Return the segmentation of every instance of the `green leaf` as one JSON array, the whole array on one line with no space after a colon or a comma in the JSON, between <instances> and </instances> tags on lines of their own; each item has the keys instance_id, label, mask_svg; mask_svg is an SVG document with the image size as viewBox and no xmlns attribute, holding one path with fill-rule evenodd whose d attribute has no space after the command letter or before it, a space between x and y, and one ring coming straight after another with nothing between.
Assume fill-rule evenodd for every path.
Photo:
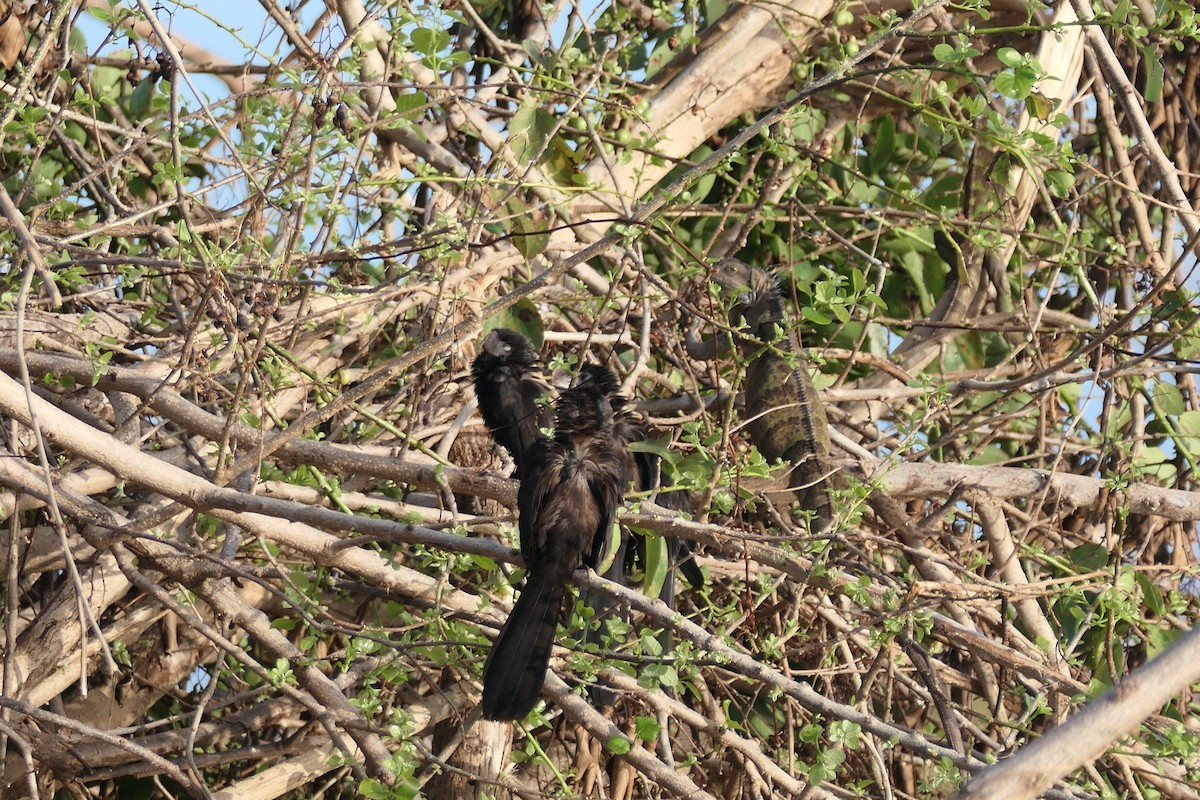
<instances>
[{"instance_id":1,"label":"green leaf","mask_svg":"<svg viewBox=\"0 0 1200 800\"><path fill-rule=\"evenodd\" d=\"M1161 588L1151 580L1149 576L1141 572L1135 572L1134 577L1142 593L1146 607L1157 617L1162 618L1166 613L1166 604L1163 598Z\"/></svg>"},{"instance_id":2,"label":"green leaf","mask_svg":"<svg viewBox=\"0 0 1200 800\"><path fill-rule=\"evenodd\" d=\"M715 184L717 176L715 172L710 172L697 180L689 189L688 193L692 199L697 202L701 201L708 196ZM689 168L688 163L682 163L674 168L662 181L662 185L669 185L687 172ZM705 158L713 152L712 148L706 145L701 145L690 155L689 163L697 163Z\"/></svg>"},{"instance_id":3,"label":"green leaf","mask_svg":"<svg viewBox=\"0 0 1200 800\"><path fill-rule=\"evenodd\" d=\"M829 741L834 744L843 745L848 749L859 749L862 745L861 739L862 733L861 727L855 723L843 720L835 720L829 724Z\"/></svg>"},{"instance_id":4,"label":"green leaf","mask_svg":"<svg viewBox=\"0 0 1200 800\"><path fill-rule=\"evenodd\" d=\"M376 779L370 778L360 781L358 791L359 795L374 800L388 800L391 795L390 791L387 785Z\"/></svg>"},{"instance_id":5,"label":"green leaf","mask_svg":"<svg viewBox=\"0 0 1200 800\"><path fill-rule=\"evenodd\" d=\"M509 142L515 158L519 162L531 162L540 156L547 137L553 129L555 122L554 118L538 107L534 95L528 95L513 115L509 127Z\"/></svg>"},{"instance_id":6,"label":"green leaf","mask_svg":"<svg viewBox=\"0 0 1200 800\"><path fill-rule=\"evenodd\" d=\"M1011 68L1015 68L1023 64L1025 57L1018 51L1010 47L1002 47L997 51L996 56L1002 63Z\"/></svg>"},{"instance_id":7,"label":"green leaf","mask_svg":"<svg viewBox=\"0 0 1200 800\"><path fill-rule=\"evenodd\" d=\"M990 464L1001 463L1009 459L1009 455L1000 446L993 444L988 446L967 461L968 464L979 466L984 466Z\"/></svg>"},{"instance_id":8,"label":"green leaf","mask_svg":"<svg viewBox=\"0 0 1200 800\"><path fill-rule=\"evenodd\" d=\"M418 114L431 104L425 92L415 91L401 94L395 97L396 108L393 116L409 119L415 119Z\"/></svg>"},{"instance_id":9,"label":"green leaf","mask_svg":"<svg viewBox=\"0 0 1200 800\"><path fill-rule=\"evenodd\" d=\"M1200 411L1187 411L1179 415L1176 421L1182 436L1189 438L1200 438Z\"/></svg>"},{"instance_id":10,"label":"green leaf","mask_svg":"<svg viewBox=\"0 0 1200 800\"><path fill-rule=\"evenodd\" d=\"M630 442L629 449L634 452L641 452L654 454L671 465L678 462L681 456L679 452L671 448L669 439L665 437L656 437L637 442Z\"/></svg>"},{"instance_id":11,"label":"green leaf","mask_svg":"<svg viewBox=\"0 0 1200 800\"><path fill-rule=\"evenodd\" d=\"M635 723L635 729L637 737L643 742L652 743L658 738L661 728L658 722L655 718L646 716L637 716Z\"/></svg>"},{"instance_id":12,"label":"green leaf","mask_svg":"<svg viewBox=\"0 0 1200 800\"><path fill-rule=\"evenodd\" d=\"M1025 99L1025 106L1028 113L1033 117L1039 120L1047 121L1057 102L1037 91L1031 91Z\"/></svg>"},{"instance_id":13,"label":"green leaf","mask_svg":"<svg viewBox=\"0 0 1200 800\"><path fill-rule=\"evenodd\" d=\"M1133 462L1134 466L1141 471L1141 477L1153 476L1168 485L1173 481L1176 471L1172 459L1162 447L1151 446L1145 448ZM1187 446L1188 442L1182 436L1179 441L1180 446Z\"/></svg>"},{"instance_id":14,"label":"green leaf","mask_svg":"<svg viewBox=\"0 0 1200 800\"><path fill-rule=\"evenodd\" d=\"M815 308L806 306L801 311L804 318L820 326L829 325L832 321L832 317L822 312Z\"/></svg>"},{"instance_id":15,"label":"green leaf","mask_svg":"<svg viewBox=\"0 0 1200 800\"><path fill-rule=\"evenodd\" d=\"M669 564L669 557L664 538L656 534L647 534L644 539L643 547L644 551L644 572L643 593L650 597L659 597L666 578Z\"/></svg>"},{"instance_id":16,"label":"green leaf","mask_svg":"<svg viewBox=\"0 0 1200 800\"><path fill-rule=\"evenodd\" d=\"M1082 387L1077 383L1067 383L1057 387L1056 391L1060 399L1073 413L1077 413L1078 405L1082 395Z\"/></svg>"},{"instance_id":17,"label":"green leaf","mask_svg":"<svg viewBox=\"0 0 1200 800\"><path fill-rule=\"evenodd\" d=\"M410 39L416 51L426 56L435 54L447 45L450 40L449 34L442 29L418 28L411 32Z\"/></svg>"},{"instance_id":18,"label":"green leaf","mask_svg":"<svg viewBox=\"0 0 1200 800\"><path fill-rule=\"evenodd\" d=\"M1181 392L1176 386L1170 383L1160 381L1155 383L1153 390L1153 395L1155 403L1161 412L1166 415L1177 416L1184 414L1186 406Z\"/></svg>"},{"instance_id":19,"label":"green leaf","mask_svg":"<svg viewBox=\"0 0 1200 800\"><path fill-rule=\"evenodd\" d=\"M522 299L512 306L485 321L481 333L484 334L496 328L507 328L523 334L530 340L536 350L541 350L544 339L544 329L541 316L532 300L526 297Z\"/></svg>"},{"instance_id":20,"label":"green leaf","mask_svg":"<svg viewBox=\"0 0 1200 800\"><path fill-rule=\"evenodd\" d=\"M894 117L890 115L884 115L877 125L875 141L869 155L869 167L871 174L882 174L890 164L895 150L895 142L896 130Z\"/></svg>"},{"instance_id":21,"label":"green leaf","mask_svg":"<svg viewBox=\"0 0 1200 800\"><path fill-rule=\"evenodd\" d=\"M622 554L621 547L623 534L619 523L614 522L609 533L609 542L605 549L606 557L601 560L595 567L597 573L602 574L606 573L612 565L619 554Z\"/></svg>"},{"instance_id":22,"label":"green leaf","mask_svg":"<svg viewBox=\"0 0 1200 800\"><path fill-rule=\"evenodd\" d=\"M1147 658L1154 658L1172 645L1178 639L1182 632L1170 627L1158 626L1152 626L1146 634Z\"/></svg>"},{"instance_id":23,"label":"green leaf","mask_svg":"<svg viewBox=\"0 0 1200 800\"><path fill-rule=\"evenodd\" d=\"M1021 99L1017 87L1017 83L1015 75L1010 72L1002 72L997 74L994 80L994 86L997 92L1006 97L1014 99Z\"/></svg>"},{"instance_id":24,"label":"green leaf","mask_svg":"<svg viewBox=\"0 0 1200 800\"><path fill-rule=\"evenodd\" d=\"M157 80L152 78L147 78L139 83L132 93L129 104L130 113L136 116L141 116L145 114L149 108Z\"/></svg>"},{"instance_id":25,"label":"green leaf","mask_svg":"<svg viewBox=\"0 0 1200 800\"><path fill-rule=\"evenodd\" d=\"M1072 564L1084 570L1091 571L1098 570L1108 564L1109 554L1106 548L1097 544L1082 544L1070 550L1068 555Z\"/></svg>"},{"instance_id":26,"label":"green leaf","mask_svg":"<svg viewBox=\"0 0 1200 800\"><path fill-rule=\"evenodd\" d=\"M1044 179L1051 194L1056 197L1063 198L1068 197L1071 189L1074 184L1074 175L1070 172L1062 170L1048 170L1044 175Z\"/></svg>"},{"instance_id":27,"label":"green leaf","mask_svg":"<svg viewBox=\"0 0 1200 800\"><path fill-rule=\"evenodd\" d=\"M526 214L514 216L513 222L513 235L511 239L514 246L526 260L531 260L545 251L549 243L550 238L545 219Z\"/></svg>"},{"instance_id":28,"label":"green leaf","mask_svg":"<svg viewBox=\"0 0 1200 800\"><path fill-rule=\"evenodd\" d=\"M959 49L949 44L943 42L936 45L933 49L933 55L936 60L944 64L951 64L959 62L962 58L963 54Z\"/></svg>"},{"instance_id":29,"label":"green leaf","mask_svg":"<svg viewBox=\"0 0 1200 800\"><path fill-rule=\"evenodd\" d=\"M609 751L617 755L623 755L628 753L632 748L631 742L623 736L617 736L608 740L606 746Z\"/></svg>"},{"instance_id":30,"label":"green leaf","mask_svg":"<svg viewBox=\"0 0 1200 800\"><path fill-rule=\"evenodd\" d=\"M1144 99L1147 103L1156 103L1161 101L1164 77L1164 69L1155 47L1150 46L1142 48L1143 66L1146 74L1145 87L1142 94Z\"/></svg>"}]
</instances>

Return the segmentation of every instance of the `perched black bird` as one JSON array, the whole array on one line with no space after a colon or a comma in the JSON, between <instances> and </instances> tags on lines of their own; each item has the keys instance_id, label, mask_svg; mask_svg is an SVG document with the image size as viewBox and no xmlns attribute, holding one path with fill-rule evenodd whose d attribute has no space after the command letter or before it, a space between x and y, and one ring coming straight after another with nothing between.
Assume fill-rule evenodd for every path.
<instances>
[{"instance_id":1,"label":"perched black bird","mask_svg":"<svg viewBox=\"0 0 1200 800\"><path fill-rule=\"evenodd\" d=\"M552 420L551 408L543 401L552 392L543 377L533 345L522 333L498 327L489 332L483 339L481 348L472 365L472 375L481 415L494 440L508 451L516 466L516 476L521 477L526 453L538 437L540 427L549 427Z\"/></svg>"},{"instance_id":2,"label":"perched black bird","mask_svg":"<svg viewBox=\"0 0 1200 800\"><path fill-rule=\"evenodd\" d=\"M586 363L581 366L576 379L577 385L590 387L608 401L612 426L612 442L615 455L620 466L620 485L623 492L632 487L636 490L641 490L640 474L635 453L629 449L630 442L645 440L645 428L627 405L626 400L619 392L619 384L614 373L608 367L594 363ZM592 610L593 616L583 633L582 642L595 641L591 625L596 624L602 636L610 620L618 613L616 604L610 595L589 590L581 595L581 602L584 607ZM621 527L612 555L612 559L603 572L605 578L621 585L627 585L627 569L629 533ZM597 706L608 707L616 702L616 693L603 685L590 688L589 695Z\"/></svg>"},{"instance_id":3,"label":"perched black bird","mask_svg":"<svg viewBox=\"0 0 1200 800\"><path fill-rule=\"evenodd\" d=\"M539 437L525 454L518 497L521 552L528 570L525 586L491 650L484 667L483 714L489 720L522 719L535 705L543 684L568 583L581 564L594 568L603 561L623 491L621 466L614 447L611 403L595 385L585 382L563 392L556 403L557 420L554 438Z\"/></svg>"},{"instance_id":4,"label":"perched black bird","mask_svg":"<svg viewBox=\"0 0 1200 800\"><path fill-rule=\"evenodd\" d=\"M661 485L661 466L659 457L651 452L631 449L630 445L646 441L647 431L644 420L621 393L617 378L607 366L589 363L580 367L579 382L596 385L609 400L613 410L614 440L621 463L626 490L631 486L636 492L651 493ZM666 543L670 564L660 597L671 605L674 597L674 569L678 568L695 588L703 587L703 575L692 556L691 543L683 539L668 539ZM644 560L645 548L644 538L639 533L629 536L629 545L623 571L632 568L633 562ZM657 499L658 504L677 510L689 510L686 491L662 492ZM618 579L611 575L605 575L611 579Z\"/></svg>"}]
</instances>

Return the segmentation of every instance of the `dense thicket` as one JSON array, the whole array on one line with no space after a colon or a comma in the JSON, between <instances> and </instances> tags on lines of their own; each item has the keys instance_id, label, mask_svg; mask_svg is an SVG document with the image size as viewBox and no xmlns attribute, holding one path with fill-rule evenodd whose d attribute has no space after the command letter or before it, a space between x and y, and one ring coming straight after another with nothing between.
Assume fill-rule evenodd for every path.
<instances>
[{"instance_id":1,"label":"dense thicket","mask_svg":"<svg viewBox=\"0 0 1200 800\"><path fill-rule=\"evenodd\" d=\"M1066 734L1046 769L998 771L1006 796L1099 797L1200 798L1194 643L1200 437L1196 292L1199 18L1186 0L1038 4L801 0L746 4L620 0L608 5L272 0L213 19L168 3L0 2L0 381L4 612L0 739L4 797L575 797L947 797L991 760L1013 756L1056 727ZM519 588L514 482L474 409L469 370L483 330L500 324L529 334L559 385L584 359L609 363L649 423L671 500L630 497L621 520L646 540L628 587L579 573L580 587L630 609L615 636L582 635L588 608L563 621L542 705L516 727L479 719L483 659ZM733 298L710 281L725 256L774 271L827 409L840 480L833 531L814 537L782 474L753 448L742 401L751 349L725 347ZM691 541L707 583L677 581L676 614L660 602L666 536ZM1178 642L1169 674L1129 675ZM1101 723L1076 715L1122 680Z\"/></svg>"}]
</instances>

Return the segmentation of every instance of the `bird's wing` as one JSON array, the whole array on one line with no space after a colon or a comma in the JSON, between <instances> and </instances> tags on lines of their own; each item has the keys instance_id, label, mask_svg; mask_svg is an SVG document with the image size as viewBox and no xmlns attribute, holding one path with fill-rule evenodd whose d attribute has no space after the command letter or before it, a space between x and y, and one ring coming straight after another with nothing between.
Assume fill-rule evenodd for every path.
<instances>
[{"instance_id":1,"label":"bird's wing","mask_svg":"<svg viewBox=\"0 0 1200 800\"><path fill-rule=\"evenodd\" d=\"M564 451L561 445L545 437L540 437L527 452L527 466L519 485L518 499L520 550L528 568L535 568L546 527L547 499L561 482L563 469Z\"/></svg>"}]
</instances>

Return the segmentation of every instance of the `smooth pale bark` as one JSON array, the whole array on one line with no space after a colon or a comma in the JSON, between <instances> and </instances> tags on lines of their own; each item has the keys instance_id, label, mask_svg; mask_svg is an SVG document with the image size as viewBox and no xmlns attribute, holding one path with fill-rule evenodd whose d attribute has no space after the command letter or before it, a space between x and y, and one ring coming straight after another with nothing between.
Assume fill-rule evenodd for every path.
<instances>
[{"instance_id":1,"label":"smooth pale bark","mask_svg":"<svg viewBox=\"0 0 1200 800\"><path fill-rule=\"evenodd\" d=\"M595 158L584 171L590 185L597 186L596 192L580 197L571 208L576 217L596 214L597 206L620 214L657 184L682 159L741 114L773 104L782 98L783 89L792 83L792 69L815 28L819 28L834 4L828 0L793 0L786 3L737 5L703 34L697 55L665 85L649 96L650 122L632 122L631 132L635 138L649 137L654 155L665 156L656 166L651 153L631 150L627 162L615 163L609 158ZM599 222L589 226L584 240L597 239L611 223Z\"/></svg>"},{"instance_id":2,"label":"smooth pale bark","mask_svg":"<svg viewBox=\"0 0 1200 800\"><path fill-rule=\"evenodd\" d=\"M955 796L957 800L983 800L987 798L1003 798L1007 800L1030 800L1039 796L1055 782L1095 759L1109 747L1135 731L1144 719L1155 713L1174 696L1200 680L1200 630L1191 630L1161 655L1132 673L1106 694L1039 739L1023 747L1014 755L982 771Z\"/></svg>"}]
</instances>

